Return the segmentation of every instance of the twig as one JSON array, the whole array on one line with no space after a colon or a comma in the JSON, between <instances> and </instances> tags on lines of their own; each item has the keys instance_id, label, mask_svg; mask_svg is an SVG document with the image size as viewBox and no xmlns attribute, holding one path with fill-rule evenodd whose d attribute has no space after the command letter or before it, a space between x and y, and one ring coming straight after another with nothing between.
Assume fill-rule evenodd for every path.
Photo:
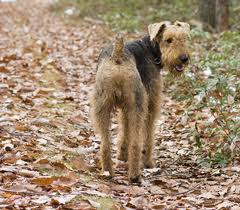
<instances>
[{"instance_id":1,"label":"twig","mask_svg":"<svg viewBox=\"0 0 240 210\"><path fill-rule=\"evenodd\" d=\"M195 190L195 188L199 187L202 183L200 183L194 186L188 190L183 192L172 194L169 195L171 196L176 196L185 194Z\"/></svg>"},{"instance_id":2,"label":"twig","mask_svg":"<svg viewBox=\"0 0 240 210\"><path fill-rule=\"evenodd\" d=\"M154 190L152 194L152 192L139 194L135 195L134 197L146 196L147 195L153 196L158 195L167 196L165 195L170 196L174 196L183 195L190 192L196 190L194 189L198 187L203 183L200 183L196 185L186 191L178 193L173 194L165 193L158 193L156 190L154 193Z\"/></svg>"},{"instance_id":3,"label":"twig","mask_svg":"<svg viewBox=\"0 0 240 210\"><path fill-rule=\"evenodd\" d=\"M32 196L37 195L45 195L49 197L50 198L59 196L62 194L55 195L57 194L46 194L48 193L44 191L42 192L33 192L21 191L17 192L13 190L4 189L0 188L0 191L9 193L18 194L23 194ZM81 190L76 193L73 192L68 194L69 195L75 195L77 196L82 195L93 196L95 195L101 197L105 197L108 195L105 193L101 194L103 195L96 193L94 195L94 192L92 193L88 191L85 191ZM119 199L119 197L114 195L110 195L108 196L115 199Z\"/></svg>"},{"instance_id":4,"label":"twig","mask_svg":"<svg viewBox=\"0 0 240 210\"><path fill-rule=\"evenodd\" d=\"M35 195L35 194L40 195L46 195L46 192L35 192L23 191L19 191L6 189L0 188L0 191L5 192L16 194L22 194Z\"/></svg>"}]
</instances>

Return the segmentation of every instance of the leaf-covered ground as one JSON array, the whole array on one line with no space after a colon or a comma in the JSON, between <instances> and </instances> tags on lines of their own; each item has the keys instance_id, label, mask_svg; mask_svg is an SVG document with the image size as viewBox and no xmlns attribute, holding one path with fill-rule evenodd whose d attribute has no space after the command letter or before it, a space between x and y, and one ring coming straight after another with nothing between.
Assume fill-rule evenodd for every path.
<instances>
[{"instance_id":1,"label":"leaf-covered ground","mask_svg":"<svg viewBox=\"0 0 240 210\"><path fill-rule=\"evenodd\" d=\"M113 34L105 26L91 20L83 20L73 24L66 23L50 11L48 0L26 0L15 3L8 3L0 2L0 131L0 209L134 209L240 209L240 168L237 164L223 168L216 168L200 167L197 163L198 155L193 145L191 128L195 125L195 121L189 121L185 114L185 104L174 101L169 97L170 93L177 86L165 90L165 96L161 118L157 122L155 155L157 162L157 167L150 170L144 170L142 186L128 185L126 164L121 163L114 159L116 175L111 181L99 175L99 162L98 158L99 144L99 137L94 135L89 118L89 102L88 97L93 84L98 54L102 46L111 41ZM114 149L115 150L117 127L115 119L113 119L112 133Z\"/></svg>"}]
</instances>

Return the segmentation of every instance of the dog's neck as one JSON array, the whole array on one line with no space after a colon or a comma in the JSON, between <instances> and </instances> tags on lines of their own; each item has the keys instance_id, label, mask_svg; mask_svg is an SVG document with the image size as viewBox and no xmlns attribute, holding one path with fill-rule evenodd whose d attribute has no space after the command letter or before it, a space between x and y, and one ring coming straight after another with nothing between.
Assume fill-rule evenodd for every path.
<instances>
[{"instance_id":1,"label":"dog's neck","mask_svg":"<svg viewBox=\"0 0 240 210\"><path fill-rule=\"evenodd\" d=\"M149 52L153 57L153 61L158 68L161 69L163 68L163 65L161 61L161 53L159 45L156 41L153 40L153 41L150 40L150 36L146 36L143 38L143 42L144 42L146 47Z\"/></svg>"}]
</instances>

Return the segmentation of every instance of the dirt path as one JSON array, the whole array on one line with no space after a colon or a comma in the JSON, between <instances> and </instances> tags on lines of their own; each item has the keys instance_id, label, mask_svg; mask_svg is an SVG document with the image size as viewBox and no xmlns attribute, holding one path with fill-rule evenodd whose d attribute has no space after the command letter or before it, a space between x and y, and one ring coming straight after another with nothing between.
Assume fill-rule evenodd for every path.
<instances>
[{"instance_id":1,"label":"dirt path","mask_svg":"<svg viewBox=\"0 0 240 210\"><path fill-rule=\"evenodd\" d=\"M239 209L240 180L239 175L240 170L236 167L217 169L200 168L196 163L197 157L191 142L190 127L194 125L184 119L184 106L178 105L166 97L164 104L164 109L161 119L157 122L155 155L157 159L157 168L145 171L142 186L129 186L126 175L126 164L119 163L116 169L116 176L112 181L99 176L98 162L99 139L94 135L89 120L89 107L88 96L94 81L97 57L101 47L111 40L111 33L98 23L82 21L73 26L66 24L49 10L49 1L26 0L15 3L0 3L0 148L0 209L188 209ZM112 132L115 145L117 125L113 119Z\"/></svg>"}]
</instances>

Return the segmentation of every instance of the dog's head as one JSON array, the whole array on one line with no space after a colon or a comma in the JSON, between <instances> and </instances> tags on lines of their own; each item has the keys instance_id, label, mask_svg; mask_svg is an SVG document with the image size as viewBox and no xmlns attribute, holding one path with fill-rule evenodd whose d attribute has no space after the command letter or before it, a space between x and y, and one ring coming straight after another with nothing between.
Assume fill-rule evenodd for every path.
<instances>
[{"instance_id":1,"label":"dog's head","mask_svg":"<svg viewBox=\"0 0 240 210\"><path fill-rule=\"evenodd\" d=\"M160 45L161 57L164 66L168 68L172 73L177 74L181 74L185 68L188 64L190 59L190 54L188 44L190 36L190 26L188 23L176 21L173 25L169 22L165 21L165 22L156 23L148 25L148 31L150 36L150 40L155 42Z\"/></svg>"}]
</instances>

